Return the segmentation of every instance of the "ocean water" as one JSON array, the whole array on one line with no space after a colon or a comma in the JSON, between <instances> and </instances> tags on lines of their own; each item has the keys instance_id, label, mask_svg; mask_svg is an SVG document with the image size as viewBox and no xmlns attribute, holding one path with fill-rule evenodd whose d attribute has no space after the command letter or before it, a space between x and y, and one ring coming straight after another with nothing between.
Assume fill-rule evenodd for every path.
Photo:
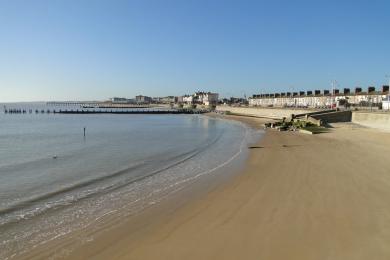
<instances>
[{"instance_id":1,"label":"ocean water","mask_svg":"<svg viewBox=\"0 0 390 260\"><path fill-rule=\"evenodd\" d=\"M123 217L136 213L151 205L160 201L168 195L184 188L192 182L227 167L245 153L248 142L253 142L260 134L238 122L216 119L200 115L131 115L97 114L74 115L56 114L5 114L0 110L0 259L11 258L47 242L91 225L108 214L119 214ZM86 127L86 136L82 133Z\"/></svg>"}]
</instances>

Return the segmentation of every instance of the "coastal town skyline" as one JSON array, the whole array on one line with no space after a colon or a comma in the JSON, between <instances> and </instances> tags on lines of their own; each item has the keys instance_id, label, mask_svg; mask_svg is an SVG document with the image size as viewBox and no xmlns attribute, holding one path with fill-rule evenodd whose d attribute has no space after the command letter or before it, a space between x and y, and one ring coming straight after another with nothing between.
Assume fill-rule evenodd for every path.
<instances>
[{"instance_id":1,"label":"coastal town skyline","mask_svg":"<svg viewBox=\"0 0 390 260\"><path fill-rule=\"evenodd\" d=\"M0 43L0 101L83 100L100 100L113 96L134 96L140 94L151 96L180 95L202 89L220 93L220 97L243 97L262 92L266 93L288 91L289 88L303 91L316 88L327 89L333 80L337 80L341 88L374 86L378 88L387 83L390 70L388 59L390 36L387 32L389 2L385 1L365 2L352 2L328 1L324 3L316 3L309 1L275 3L260 1L233 2L207 1L186 2L174 1L167 3L163 1L118 1L114 3L106 1L83 2L67 1L8 1L0 3L0 33L5 40Z\"/></svg>"}]
</instances>

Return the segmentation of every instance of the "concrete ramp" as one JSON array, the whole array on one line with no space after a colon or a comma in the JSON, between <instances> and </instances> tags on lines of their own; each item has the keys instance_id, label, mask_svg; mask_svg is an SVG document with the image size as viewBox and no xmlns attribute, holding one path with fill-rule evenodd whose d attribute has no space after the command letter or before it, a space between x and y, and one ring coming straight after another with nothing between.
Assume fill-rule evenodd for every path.
<instances>
[{"instance_id":1,"label":"concrete ramp","mask_svg":"<svg viewBox=\"0 0 390 260\"><path fill-rule=\"evenodd\" d=\"M328 123L347 122L351 122L352 118L352 112L350 111L336 111L334 112L328 112L319 114L311 115L312 118L323 121L323 122Z\"/></svg>"},{"instance_id":2,"label":"concrete ramp","mask_svg":"<svg viewBox=\"0 0 390 260\"><path fill-rule=\"evenodd\" d=\"M352 112L350 111L341 111L331 110L327 110L325 111L321 111L303 114L301 114L294 116L294 119L299 119L308 121L319 126L321 126L329 123L346 122L351 122L352 118Z\"/></svg>"}]
</instances>

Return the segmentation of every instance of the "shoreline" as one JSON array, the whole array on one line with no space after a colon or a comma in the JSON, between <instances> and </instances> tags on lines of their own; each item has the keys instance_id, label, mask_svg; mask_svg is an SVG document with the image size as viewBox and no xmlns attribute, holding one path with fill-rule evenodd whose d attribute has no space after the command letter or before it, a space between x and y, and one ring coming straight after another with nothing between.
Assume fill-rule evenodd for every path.
<instances>
[{"instance_id":1,"label":"shoreline","mask_svg":"<svg viewBox=\"0 0 390 260\"><path fill-rule=\"evenodd\" d=\"M234 176L227 182L211 188L203 194L189 201L184 198L177 198L180 202L171 201L170 207L153 208L138 218L134 218L116 228L106 232L95 240L82 246L65 257L69 259L270 259L388 259L390 255L390 225L390 208L390 180L387 159L390 152L390 134L364 128L351 124L334 124L331 132L313 136L290 132L267 131L261 140L255 145L257 149L250 149L249 157L242 172ZM255 122L261 120L239 116L239 120ZM43 253L28 257L34 259L45 258Z\"/></svg>"},{"instance_id":2,"label":"shoreline","mask_svg":"<svg viewBox=\"0 0 390 260\"><path fill-rule=\"evenodd\" d=\"M66 258L81 245L83 247L95 243L95 238L106 236L113 230L114 233L120 232L123 226L132 226L127 230L132 230L132 233L137 234L140 229L150 222L154 222L161 216L167 216L171 214L179 208L190 202L201 198L217 187L225 184L231 181L236 175L240 173L248 156L248 152L244 143L243 147L244 151L239 153L237 157L235 155L232 162L229 159L224 166L212 170L212 174L207 174L198 178L191 180L185 185L173 190L173 192L165 195L158 202L151 204L140 211L125 217L119 217L122 215L120 210L115 210L94 222L90 227L82 228L81 230L72 232L63 236L57 237L42 244L40 244L28 251L16 256L11 259L29 259ZM230 118L224 118L216 114L203 115L216 120L237 121ZM244 128L253 128L246 123L240 122ZM248 132L254 130L244 130ZM238 122L232 122L234 125Z\"/></svg>"}]
</instances>

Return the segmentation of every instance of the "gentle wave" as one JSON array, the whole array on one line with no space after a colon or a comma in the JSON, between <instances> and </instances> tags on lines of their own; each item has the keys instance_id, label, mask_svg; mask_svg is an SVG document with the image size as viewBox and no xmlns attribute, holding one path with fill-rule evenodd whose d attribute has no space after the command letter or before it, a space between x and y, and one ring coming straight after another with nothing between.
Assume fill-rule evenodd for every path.
<instances>
[{"instance_id":1,"label":"gentle wave","mask_svg":"<svg viewBox=\"0 0 390 260\"><path fill-rule=\"evenodd\" d=\"M0 222L0 226L3 226L17 222L23 219L27 219L46 212L47 210L56 209L62 206L66 206L81 200L88 198L97 194L103 194L126 186L132 183L140 181L179 165L193 158L204 151L209 147L217 143L223 134L222 131L215 139L202 146L180 154L165 160L168 162L173 162L161 168L142 175L126 179L109 185L97 187L77 194L73 194L70 196L64 196L73 191L110 180L130 173L140 168L148 162L146 161L109 174L82 182L40 195L15 203L6 207L0 208L0 216L8 215L17 212L20 213L12 218L4 218ZM60 196L64 197L56 201L47 201L51 198ZM46 202L44 207L35 207L34 204ZM18 212L28 208L33 208L32 210L24 212Z\"/></svg>"},{"instance_id":2,"label":"gentle wave","mask_svg":"<svg viewBox=\"0 0 390 260\"><path fill-rule=\"evenodd\" d=\"M0 258L14 257L53 240L77 230L88 228L92 233L107 228L110 223L117 223L151 206L184 189L197 180L208 180L201 177L216 172L216 176L226 176L227 165L242 154L247 143L247 135L252 136L244 125L200 116L142 117L85 116L97 131L91 132L89 142L72 145L62 149L61 145L65 140L74 142L72 129L80 129L77 117L58 117L62 122L75 127L57 132L58 142L54 143L61 153L58 160L37 157L50 153L53 139L38 141L39 145L46 145L46 149L36 154L37 162L26 163L16 159L14 167L0 168L0 180L10 181L8 185L3 185L2 195L5 199L0 205L0 242ZM47 133L53 133L52 122L43 118L48 127L40 127ZM84 241L91 240L93 236L76 233L77 239ZM13 143L6 138L2 140L4 147L12 147ZM17 149L10 149L8 157L17 158ZM18 149L23 148L23 142L17 141ZM1 163L10 163L4 158ZM21 159L34 159L28 156ZM33 132L41 134L41 130Z\"/></svg>"}]
</instances>

